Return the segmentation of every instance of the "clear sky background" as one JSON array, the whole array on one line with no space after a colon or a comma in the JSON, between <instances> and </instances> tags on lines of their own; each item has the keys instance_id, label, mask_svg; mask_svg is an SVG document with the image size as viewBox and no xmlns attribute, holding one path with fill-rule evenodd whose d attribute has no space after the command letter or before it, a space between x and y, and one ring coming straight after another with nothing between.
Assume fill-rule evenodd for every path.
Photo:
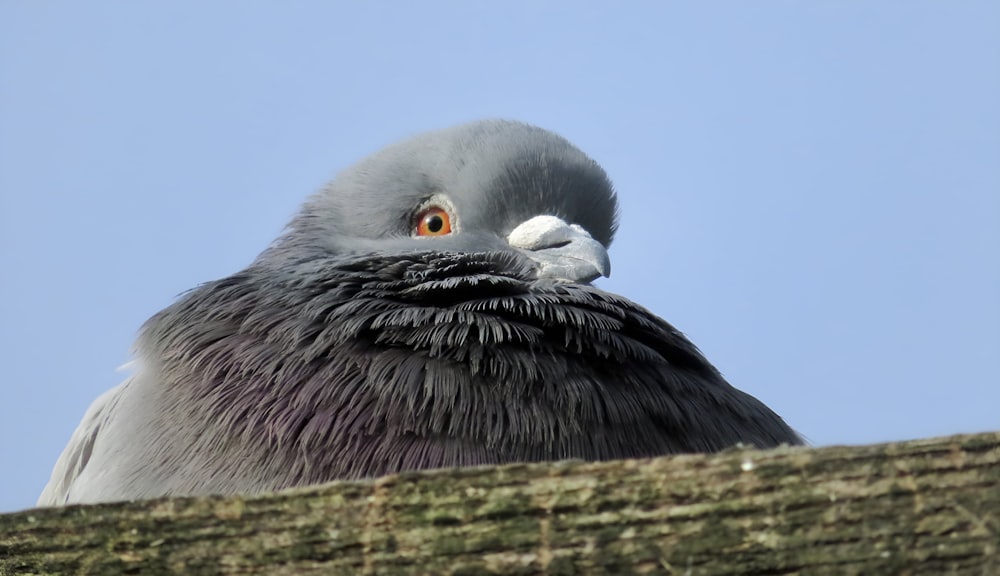
<instances>
[{"instance_id":1,"label":"clear sky background","mask_svg":"<svg viewBox=\"0 0 1000 576\"><path fill-rule=\"evenodd\" d=\"M0 386L0 512L31 506L90 401L119 382L136 331L144 320L196 284L237 272L277 236L303 199L346 166L389 142L430 129L488 116L533 122L566 136L603 165L617 186L622 208L621 230L612 248L613 276L599 283L652 309L688 334L733 384L764 400L817 445L866 443L1000 429L1000 2L659 2L182 2L142 3L89 0L85 2L0 2Z\"/></svg>"}]
</instances>

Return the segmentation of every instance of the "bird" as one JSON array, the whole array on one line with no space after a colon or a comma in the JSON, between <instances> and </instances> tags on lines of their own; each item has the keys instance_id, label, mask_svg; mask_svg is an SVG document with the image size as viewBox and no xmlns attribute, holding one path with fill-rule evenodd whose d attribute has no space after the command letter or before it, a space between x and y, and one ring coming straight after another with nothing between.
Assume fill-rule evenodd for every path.
<instances>
[{"instance_id":1,"label":"bird","mask_svg":"<svg viewBox=\"0 0 1000 576\"><path fill-rule=\"evenodd\" d=\"M618 195L603 167L563 137L545 129L515 120L478 120L417 135L388 146L350 166L305 201L278 238L242 271L195 287L145 322L137 335L131 376L93 401L58 460L37 503L44 506L181 496L251 494L342 479L364 479L415 470L575 459L595 461L721 451L740 444L764 448L804 443L799 434L762 402L731 385L682 332L637 303L594 286L593 281L610 274L609 248L619 224Z\"/></svg>"}]
</instances>

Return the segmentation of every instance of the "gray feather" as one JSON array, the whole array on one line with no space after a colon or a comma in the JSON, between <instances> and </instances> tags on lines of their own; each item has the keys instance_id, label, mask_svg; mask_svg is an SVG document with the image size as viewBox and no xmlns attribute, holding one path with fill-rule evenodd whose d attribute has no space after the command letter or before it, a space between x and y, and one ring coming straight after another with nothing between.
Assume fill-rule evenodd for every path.
<instances>
[{"instance_id":1,"label":"gray feather","mask_svg":"<svg viewBox=\"0 0 1000 576\"><path fill-rule=\"evenodd\" d=\"M137 374L95 403L57 465L39 503L52 504L211 493L256 492L344 478L372 477L404 470L575 458L594 460L720 450L741 442L763 447L802 442L796 433L762 403L731 386L680 332L639 305L586 284L559 282L541 276L532 255L503 241L519 223L543 213L580 226L606 247L614 236L617 204L609 182L599 166L563 139L540 129L511 122L481 122L427 135L390 147L359 163L310 200L280 239L243 272L197 287L148 321L139 336ZM455 208L459 232L440 238L414 238L411 231L413 211L429 198L444 194Z\"/></svg>"}]
</instances>

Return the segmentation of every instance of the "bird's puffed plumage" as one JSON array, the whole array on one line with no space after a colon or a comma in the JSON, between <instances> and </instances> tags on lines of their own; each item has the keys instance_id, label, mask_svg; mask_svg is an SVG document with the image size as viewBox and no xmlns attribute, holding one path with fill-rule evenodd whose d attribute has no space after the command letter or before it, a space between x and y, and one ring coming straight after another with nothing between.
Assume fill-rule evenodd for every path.
<instances>
[{"instance_id":1,"label":"bird's puffed plumage","mask_svg":"<svg viewBox=\"0 0 1000 576\"><path fill-rule=\"evenodd\" d=\"M139 336L136 374L95 401L58 462L40 505L210 493L258 492L343 478L373 477L403 470L573 458L606 459L720 450L741 442L763 447L801 442L796 433L758 400L732 387L680 332L645 309L587 283L605 265L596 261L614 236L617 206L612 186L598 165L562 138L541 129L514 122L485 121L427 134L384 149L348 170L308 202L283 235L246 270L196 288L148 321ZM453 233L433 238L413 237L414 214L430 203L446 207L454 222ZM533 244L513 240L525 222L541 222L559 229L528 233Z\"/></svg>"}]
</instances>

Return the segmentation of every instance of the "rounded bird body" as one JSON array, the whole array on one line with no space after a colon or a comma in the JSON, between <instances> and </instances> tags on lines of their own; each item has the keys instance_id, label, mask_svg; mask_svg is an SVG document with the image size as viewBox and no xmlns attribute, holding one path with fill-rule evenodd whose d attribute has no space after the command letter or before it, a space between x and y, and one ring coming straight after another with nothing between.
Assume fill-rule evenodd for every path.
<instances>
[{"instance_id":1,"label":"rounded bird body","mask_svg":"<svg viewBox=\"0 0 1000 576\"><path fill-rule=\"evenodd\" d=\"M597 164L565 140L549 132L516 122L484 121L419 136L376 153L345 172L307 202L283 236L240 273L197 287L148 321L139 335L135 375L94 402L60 459L38 503L45 505L182 495L259 492L338 479L372 477L406 470L574 458L597 460L721 450L741 442L761 447L802 443L798 435L760 401L732 387L679 331L637 304L589 285L592 279L608 273L607 247L615 234L617 203L610 182Z\"/></svg>"}]
</instances>

